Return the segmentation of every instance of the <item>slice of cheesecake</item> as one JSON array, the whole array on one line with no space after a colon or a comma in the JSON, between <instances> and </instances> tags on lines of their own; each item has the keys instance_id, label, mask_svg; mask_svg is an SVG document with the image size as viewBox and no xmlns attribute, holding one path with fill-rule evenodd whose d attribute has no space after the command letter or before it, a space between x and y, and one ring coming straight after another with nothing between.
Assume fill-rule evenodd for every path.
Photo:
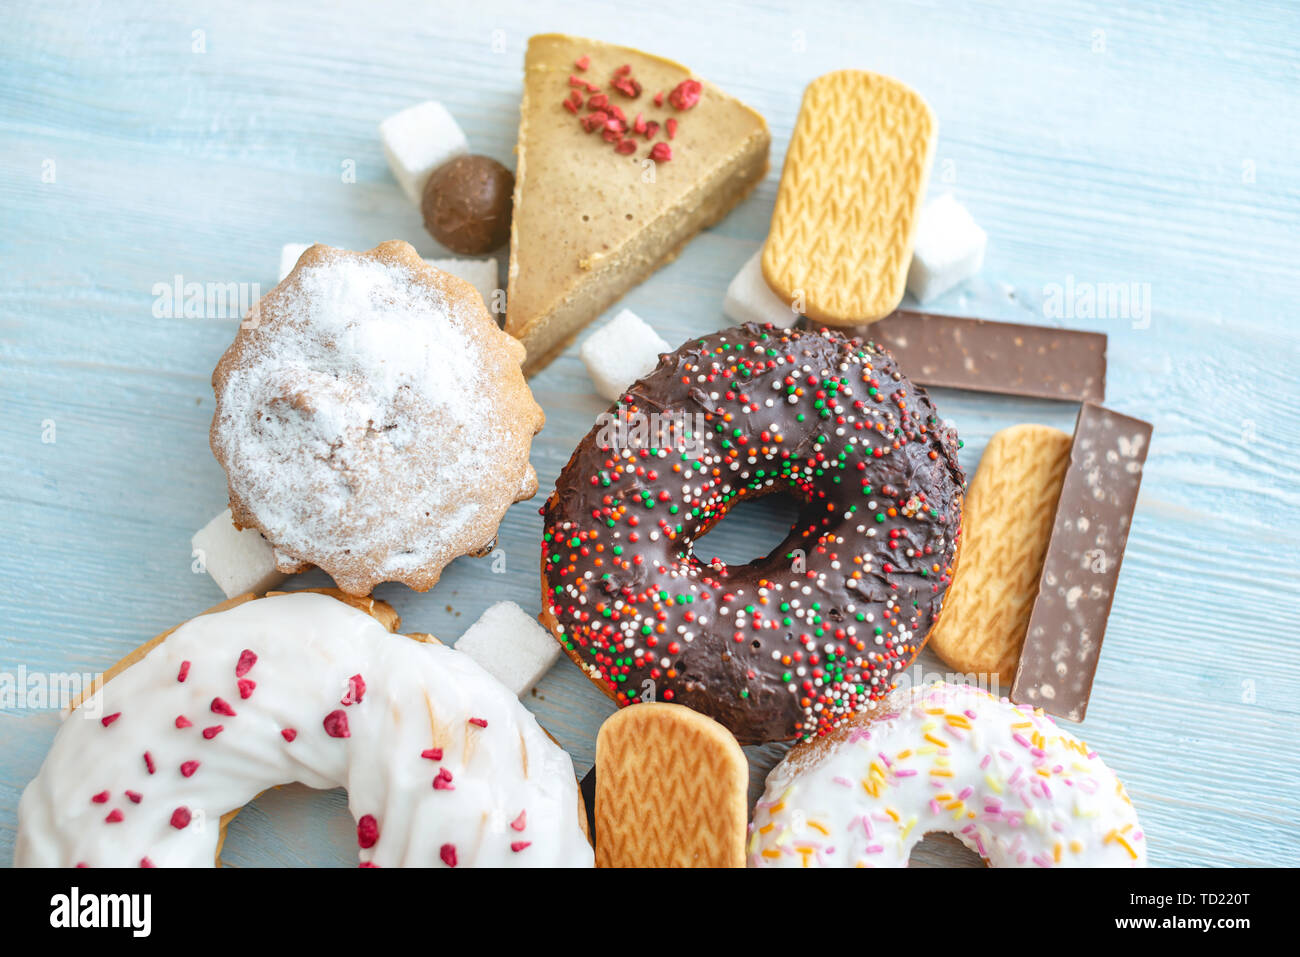
<instances>
[{"instance_id":1,"label":"slice of cheesecake","mask_svg":"<svg viewBox=\"0 0 1300 957\"><path fill-rule=\"evenodd\" d=\"M731 210L767 173L770 135L763 117L679 64L630 48L551 33L532 37L528 43L518 143L508 279L506 330L523 341L527 349L526 372L533 373L551 361L582 328L653 271L673 259L688 240Z\"/></svg>"}]
</instances>

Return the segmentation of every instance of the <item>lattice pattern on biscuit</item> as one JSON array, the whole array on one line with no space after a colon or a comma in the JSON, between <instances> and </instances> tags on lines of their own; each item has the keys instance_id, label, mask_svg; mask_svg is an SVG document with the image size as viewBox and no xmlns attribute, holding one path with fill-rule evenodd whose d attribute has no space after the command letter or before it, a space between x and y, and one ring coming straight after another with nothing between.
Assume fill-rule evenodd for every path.
<instances>
[{"instance_id":1,"label":"lattice pattern on biscuit","mask_svg":"<svg viewBox=\"0 0 1300 957\"><path fill-rule=\"evenodd\" d=\"M747 761L735 738L717 722L680 705L643 702L626 708L607 719L598 736L596 785L597 867L743 867L747 809Z\"/></svg>"},{"instance_id":2,"label":"lattice pattern on biscuit","mask_svg":"<svg viewBox=\"0 0 1300 957\"><path fill-rule=\"evenodd\" d=\"M949 666L964 673L997 674L1004 689L1009 691L1033 606L1071 448L1070 436L1054 428L1022 424L994 434L985 450L965 504L960 561L938 622L930 637L930 645Z\"/></svg>"},{"instance_id":3,"label":"lattice pattern on biscuit","mask_svg":"<svg viewBox=\"0 0 1300 957\"><path fill-rule=\"evenodd\" d=\"M833 324L881 319L896 308L904 293L918 216L932 162L937 126L928 105L915 91L890 78L863 71L846 70L821 76L807 87L787 156L763 258L763 272L771 288L788 303L803 302L803 315Z\"/></svg>"}]
</instances>

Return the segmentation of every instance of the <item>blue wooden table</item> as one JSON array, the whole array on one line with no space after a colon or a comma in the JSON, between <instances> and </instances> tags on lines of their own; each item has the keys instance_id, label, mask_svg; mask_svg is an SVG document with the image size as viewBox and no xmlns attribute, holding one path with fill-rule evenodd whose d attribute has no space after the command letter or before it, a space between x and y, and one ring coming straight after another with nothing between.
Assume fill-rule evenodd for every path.
<instances>
[{"instance_id":1,"label":"blue wooden table","mask_svg":"<svg viewBox=\"0 0 1300 957\"><path fill-rule=\"evenodd\" d=\"M863 67L898 76L929 98L941 125L932 189L953 191L991 236L983 274L933 305L935 310L1104 331L1110 335L1109 406L1154 422L1155 436L1087 722L1080 730L1126 782L1144 823L1155 865L1299 864L1297 738L1300 734L1300 334L1293 316L1300 296L1300 15L1283 5L1020 3L757 4L599 3L163 3L74 4L49 0L0 10L0 673L98 671L151 635L217 602L216 585L191 569L190 535L224 506L225 478L207 448L211 369L235 331L236 320L158 317L155 285L183 281L273 284L281 244L319 241L361 250L394 237L439 254L386 168L375 130L380 119L421 99L439 98L462 123L474 149L512 163L524 44L529 33L559 30L633 44L679 59L764 113L773 129L773 172L754 196L624 301L673 342L725 324L720 308L727 281L763 240L802 86L830 68ZM502 531L508 574L466 557L429 594L381 586L410 629L452 640L495 599L537 610L537 500L511 508ZM289 787L262 797L234 822L224 856L232 864L354 863L344 796ZM573 348L531 382L549 420L532 449L544 494L602 406ZM58 724L53 711L14 707L0 716L0 861L11 861L20 789L34 776ZM561 662L527 701L585 772L607 702L570 663ZM959 426L971 474L991 433L1021 421L1072 428L1076 407L936 390L940 411ZM783 516L761 506L710 534L710 552L741 561L776 541ZM1065 290L1116 288L1133 291L1127 309L1059 309ZM961 861L948 845L927 840L926 860ZM752 754L758 777L776 756L772 747Z\"/></svg>"}]
</instances>

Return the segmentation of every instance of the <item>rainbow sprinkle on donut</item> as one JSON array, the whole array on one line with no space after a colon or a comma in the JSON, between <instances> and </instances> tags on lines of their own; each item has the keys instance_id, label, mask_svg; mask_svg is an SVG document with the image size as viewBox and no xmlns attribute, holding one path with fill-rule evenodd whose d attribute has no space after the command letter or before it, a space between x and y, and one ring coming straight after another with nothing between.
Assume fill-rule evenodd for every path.
<instances>
[{"instance_id":1,"label":"rainbow sprinkle on donut","mask_svg":"<svg viewBox=\"0 0 1300 957\"><path fill-rule=\"evenodd\" d=\"M1055 867L1064 866L1145 867L1147 859L1144 833L1123 786L1095 752L1043 714L972 687L939 682L893 693L875 714L858 717L826 739L795 747L771 773L750 825L749 866L906 866L914 846L928 832L950 832L993 866Z\"/></svg>"},{"instance_id":2,"label":"rainbow sprinkle on donut","mask_svg":"<svg viewBox=\"0 0 1300 957\"><path fill-rule=\"evenodd\" d=\"M955 432L941 420L924 390L912 385L883 348L830 331L786 330L749 324L690 341L629 390L579 445L543 509L543 616L571 658L620 704L652 698L685 704L720 720L744 743L817 736L882 697L921 648L939 610L956 554L964 480ZM739 567L699 560L692 545L741 500L787 491L801 504L789 536L769 555Z\"/></svg>"}]
</instances>

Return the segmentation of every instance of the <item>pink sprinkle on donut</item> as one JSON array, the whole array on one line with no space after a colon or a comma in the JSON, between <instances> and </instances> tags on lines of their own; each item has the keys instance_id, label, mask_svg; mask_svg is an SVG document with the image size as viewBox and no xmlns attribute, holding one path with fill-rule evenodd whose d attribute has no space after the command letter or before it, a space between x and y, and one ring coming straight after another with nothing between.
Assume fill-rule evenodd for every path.
<instances>
[{"instance_id":1,"label":"pink sprinkle on donut","mask_svg":"<svg viewBox=\"0 0 1300 957\"><path fill-rule=\"evenodd\" d=\"M119 823L124 820L124 815L120 809L114 809L106 816L105 821L107 823Z\"/></svg>"},{"instance_id":2,"label":"pink sprinkle on donut","mask_svg":"<svg viewBox=\"0 0 1300 957\"><path fill-rule=\"evenodd\" d=\"M202 730L202 737L206 740L211 740L223 731L223 725L213 725Z\"/></svg>"},{"instance_id":3,"label":"pink sprinkle on donut","mask_svg":"<svg viewBox=\"0 0 1300 957\"><path fill-rule=\"evenodd\" d=\"M474 717L469 719L469 723L481 728L485 728L489 725L486 719Z\"/></svg>"},{"instance_id":4,"label":"pink sprinkle on donut","mask_svg":"<svg viewBox=\"0 0 1300 957\"><path fill-rule=\"evenodd\" d=\"M149 857L146 856L141 858L139 865L142 868L154 868L155 866Z\"/></svg>"},{"instance_id":5,"label":"pink sprinkle on donut","mask_svg":"<svg viewBox=\"0 0 1300 957\"><path fill-rule=\"evenodd\" d=\"M145 765L147 770L147 773L151 775L155 773L156 767L150 752L146 751L143 756Z\"/></svg>"},{"instance_id":6,"label":"pink sprinkle on donut","mask_svg":"<svg viewBox=\"0 0 1300 957\"><path fill-rule=\"evenodd\" d=\"M440 857L443 863L449 867L457 867L457 855L455 845L447 842L440 847Z\"/></svg>"},{"instance_id":7,"label":"pink sprinkle on donut","mask_svg":"<svg viewBox=\"0 0 1300 957\"><path fill-rule=\"evenodd\" d=\"M181 663L178 673L177 681L181 683L185 682L188 676L192 662L186 660Z\"/></svg>"},{"instance_id":8,"label":"pink sprinkle on donut","mask_svg":"<svg viewBox=\"0 0 1300 957\"><path fill-rule=\"evenodd\" d=\"M377 868L380 866L372 862L363 861L358 864L359 868Z\"/></svg>"},{"instance_id":9,"label":"pink sprinkle on donut","mask_svg":"<svg viewBox=\"0 0 1300 957\"><path fill-rule=\"evenodd\" d=\"M125 795L132 803L139 804L142 799L142 794L139 792L131 790L125 790Z\"/></svg>"},{"instance_id":10,"label":"pink sprinkle on donut","mask_svg":"<svg viewBox=\"0 0 1300 957\"><path fill-rule=\"evenodd\" d=\"M297 731L292 728L284 728L280 733L286 742L291 742L295 740L297 736Z\"/></svg>"},{"instance_id":11,"label":"pink sprinkle on donut","mask_svg":"<svg viewBox=\"0 0 1300 957\"><path fill-rule=\"evenodd\" d=\"M525 811L521 811L517 818L510 825L515 831L523 831L526 827L526 809Z\"/></svg>"},{"instance_id":12,"label":"pink sprinkle on donut","mask_svg":"<svg viewBox=\"0 0 1300 957\"><path fill-rule=\"evenodd\" d=\"M347 717L345 712L340 709L331 712L325 716L323 723L324 729L329 736L337 738L350 738L350 731Z\"/></svg>"},{"instance_id":13,"label":"pink sprinkle on donut","mask_svg":"<svg viewBox=\"0 0 1300 957\"><path fill-rule=\"evenodd\" d=\"M238 681L238 688L241 699L246 699L251 696L256 687L256 683L251 679L243 678Z\"/></svg>"},{"instance_id":14,"label":"pink sprinkle on donut","mask_svg":"<svg viewBox=\"0 0 1300 957\"><path fill-rule=\"evenodd\" d=\"M510 846L512 851L516 853L520 852L530 846L532 842L524 841L519 841L517 842L512 842Z\"/></svg>"},{"instance_id":15,"label":"pink sprinkle on donut","mask_svg":"<svg viewBox=\"0 0 1300 957\"><path fill-rule=\"evenodd\" d=\"M359 673L348 679L348 688L340 702L345 706L361 703L366 691L366 684L363 678Z\"/></svg>"},{"instance_id":16,"label":"pink sprinkle on donut","mask_svg":"<svg viewBox=\"0 0 1300 957\"><path fill-rule=\"evenodd\" d=\"M441 761L443 757L443 748L430 748L421 752L421 757L427 759L435 761Z\"/></svg>"},{"instance_id":17,"label":"pink sprinkle on donut","mask_svg":"<svg viewBox=\"0 0 1300 957\"><path fill-rule=\"evenodd\" d=\"M367 814L358 819L357 830L358 845L363 849L367 849L373 846L377 842L379 835L379 827L376 819L373 815Z\"/></svg>"},{"instance_id":18,"label":"pink sprinkle on donut","mask_svg":"<svg viewBox=\"0 0 1300 957\"><path fill-rule=\"evenodd\" d=\"M190 824L192 817L191 813L187 807L180 807L175 809L170 819L171 826L176 829L183 829Z\"/></svg>"},{"instance_id":19,"label":"pink sprinkle on donut","mask_svg":"<svg viewBox=\"0 0 1300 957\"><path fill-rule=\"evenodd\" d=\"M120 712L115 712L115 713L105 716L101 720L102 725L105 727L109 727L120 718L121 714Z\"/></svg>"},{"instance_id":20,"label":"pink sprinkle on donut","mask_svg":"<svg viewBox=\"0 0 1300 957\"><path fill-rule=\"evenodd\" d=\"M194 774L198 768L200 763L196 760L190 760L181 764L180 769L182 776L188 778Z\"/></svg>"},{"instance_id":21,"label":"pink sprinkle on donut","mask_svg":"<svg viewBox=\"0 0 1300 957\"><path fill-rule=\"evenodd\" d=\"M86 862L82 861L83 862L77 862L74 866L79 869L87 868L90 866Z\"/></svg>"},{"instance_id":22,"label":"pink sprinkle on donut","mask_svg":"<svg viewBox=\"0 0 1300 957\"><path fill-rule=\"evenodd\" d=\"M110 792L106 790L93 795L91 799L93 803L105 803L109 800Z\"/></svg>"},{"instance_id":23,"label":"pink sprinkle on donut","mask_svg":"<svg viewBox=\"0 0 1300 957\"><path fill-rule=\"evenodd\" d=\"M432 785L435 790L454 790L452 783L452 773L443 767L433 781Z\"/></svg>"},{"instance_id":24,"label":"pink sprinkle on donut","mask_svg":"<svg viewBox=\"0 0 1300 957\"><path fill-rule=\"evenodd\" d=\"M179 729L187 728L192 726L192 722L183 715L179 715L175 720L175 727Z\"/></svg>"},{"instance_id":25,"label":"pink sprinkle on donut","mask_svg":"<svg viewBox=\"0 0 1300 957\"><path fill-rule=\"evenodd\" d=\"M215 697L212 702L210 707L212 712L233 717L236 713L231 705L223 699L219 697Z\"/></svg>"},{"instance_id":26,"label":"pink sprinkle on donut","mask_svg":"<svg viewBox=\"0 0 1300 957\"><path fill-rule=\"evenodd\" d=\"M235 670L235 677L242 678L257 663L258 657L253 651L246 649L241 652Z\"/></svg>"}]
</instances>

